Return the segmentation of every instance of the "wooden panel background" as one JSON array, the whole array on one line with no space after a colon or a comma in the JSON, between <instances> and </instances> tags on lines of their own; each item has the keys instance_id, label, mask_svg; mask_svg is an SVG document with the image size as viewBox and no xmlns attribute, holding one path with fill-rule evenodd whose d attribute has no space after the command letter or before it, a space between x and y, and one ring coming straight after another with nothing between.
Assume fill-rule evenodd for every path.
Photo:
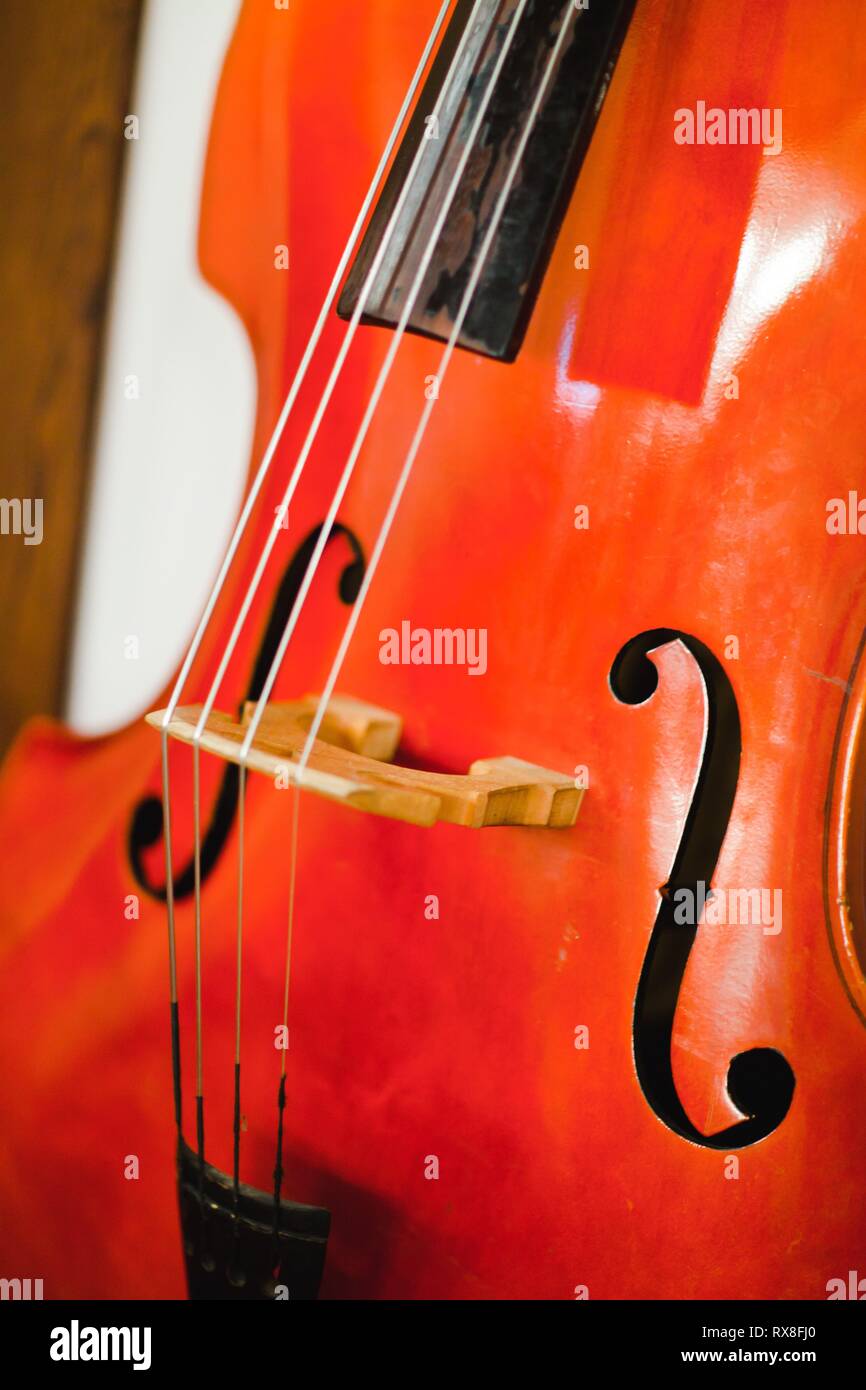
<instances>
[{"instance_id":1,"label":"wooden panel background","mask_svg":"<svg viewBox=\"0 0 866 1390\"><path fill-rule=\"evenodd\" d=\"M21 535L0 535L0 752L29 714L61 712L100 355L124 150L123 117L127 113L142 0L4 0L0 8L0 294L4 326L0 342L0 498L43 498L44 534L42 544L25 546Z\"/></svg>"}]
</instances>

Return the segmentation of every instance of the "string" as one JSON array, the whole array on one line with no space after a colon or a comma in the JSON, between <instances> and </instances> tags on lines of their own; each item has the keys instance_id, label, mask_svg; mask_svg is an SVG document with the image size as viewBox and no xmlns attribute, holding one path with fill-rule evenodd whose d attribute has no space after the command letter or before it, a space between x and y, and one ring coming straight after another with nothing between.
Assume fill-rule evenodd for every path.
<instances>
[{"instance_id":1,"label":"string","mask_svg":"<svg viewBox=\"0 0 866 1390\"><path fill-rule=\"evenodd\" d=\"M241 1040L243 907L245 855L246 769L239 770L238 803L238 828L236 922L236 972L233 1125L232 1186L233 1217L232 1252L228 1268L228 1279L239 1287L244 1281L244 1273L239 1263L240 1169L241 1098Z\"/></svg>"},{"instance_id":2,"label":"string","mask_svg":"<svg viewBox=\"0 0 866 1390\"><path fill-rule=\"evenodd\" d=\"M236 1214L239 1200L239 1164L241 1113L240 1108L242 973L243 902L245 853L245 810L246 770L242 768L239 773L238 826L238 868L237 891L235 1032L235 1048L234 1063L235 1073L233 1139L233 1197Z\"/></svg>"},{"instance_id":3,"label":"string","mask_svg":"<svg viewBox=\"0 0 866 1390\"><path fill-rule=\"evenodd\" d=\"M324 302L240 516L210 596L182 666L161 723L163 812L166 864L166 893L169 945L171 1027L175 1117L179 1139L182 1131L182 1104L173 871L171 839L171 797L167 742L169 725L205 633L302 384L343 277L450 5L450 0L443 0L436 20ZM199 1169L199 1205L202 1221L202 1260L208 1262L204 1196L205 1155L203 1077L202 1010L200 778L200 743L194 742L194 796L195 984L196 1040L196 1128ZM240 1022L243 884L242 847L239 869L233 1170L236 1251L239 1198L240 1103ZM240 769L240 813L243 818L245 801L245 769ZM294 486L303 470L305 457L295 469ZM228 663L224 657L215 687ZM283 513L291 498L291 494L283 499ZM359 303L358 321L367 297Z\"/></svg>"},{"instance_id":4,"label":"string","mask_svg":"<svg viewBox=\"0 0 866 1390\"><path fill-rule=\"evenodd\" d=\"M519 0L495 64L489 83L477 110L464 147L396 327L392 344L380 371L364 416L313 553L239 752L239 762L243 767L268 701L344 494L383 391L446 220L528 0ZM296 812L293 850L290 861L290 898L286 954L286 983L283 1026L288 1028L288 993L295 901L297 816ZM274 1230L278 1224L282 1168L282 1133L285 1102L285 1057L278 1094L277 1161L275 1167ZM465 294L459 323L449 342L452 352L468 307L468 299ZM293 780L296 791L302 784L304 766L293 765ZM510 187L525 146L524 140L511 167ZM317 708L317 730L320 725L327 699L323 695ZM470 282L469 298L477 285L477 274ZM491 233L484 241L485 256L492 241ZM385 542L380 533L377 543L380 555ZM305 751L308 757L312 741L308 736ZM418 435L414 453L420 444L422 430ZM331 691L336 677L332 667ZM536 116L540 97L532 109ZM500 215L504 200L496 205ZM554 51L558 57L559 41ZM430 414L425 412L425 426ZM494 234L499 220L493 226Z\"/></svg>"},{"instance_id":5,"label":"string","mask_svg":"<svg viewBox=\"0 0 866 1390\"><path fill-rule=\"evenodd\" d=\"M193 733L194 767L194 840L196 1021L197 1127L199 1142L199 1190L203 1200L204 1172L204 1104L202 1080L201 902L200 845L200 801L198 793L198 771L201 739L220 687L280 531L279 519L287 513L338 380L389 244L425 150L425 142L422 138L390 219L384 239L375 256L290 479L242 604ZM276 1240L282 1172L282 1129L285 1104L285 1074L283 1070L279 1090L278 1155L274 1173L276 1221L274 1235ZM471 19L456 49L446 81L437 98L433 114L436 119L450 79L459 68L472 26ZM472 20L485 1L475 0ZM239 1084L236 1068L235 1085Z\"/></svg>"},{"instance_id":6,"label":"string","mask_svg":"<svg viewBox=\"0 0 866 1390\"><path fill-rule=\"evenodd\" d=\"M207 1266L210 1260L209 1245L209 1224L204 1196L205 1148L204 1121L202 1026L202 962L201 939L201 866L200 843L200 750L196 746L193 751L194 864L195 909L194 926L195 952L195 1027L196 1087L195 1097L196 1117L196 1139L198 1163L200 1227L200 1250L202 1263Z\"/></svg>"},{"instance_id":7,"label":"string","mask_svg":"<svg viewBox=\"0 0 866 1390\"><path fill-rule=\"evenodd\" d=\"M192 743L197 759L202 736L226 672L280 531L280 518L286 515L308 459L378 274L391 237L396 227L415 175L425 151L425 140L421 138L408 177L401 190L386 231L385 238L377 251L304 442L246 593L193 732ZM196 1012L198 1021L201 1012L200 981L200 854L199 805L197 797L194 801L195 832L194 836L196 941ZM449 78L458 70L471 28L471 20L462 34L449 70ZM201 1030L199 1025L196 1037L196 1072L201 1073ZM447 78L434 106L434 117L438 118L439 108L447 87ZM480 9L485 0L475 0L473 15ZM197 1107L203 1111L203 1098L197 1097ZM200 1170L203 1175L203 1153L200 1157ZM324 548L323 544L317 550L319 556ZM312 560L319 564L315 551Z\"/></svg>"},{"instance_id":8,"label":"string","mask_svg":"<svg viewBox=\"0 0 866 1390\"><path fill-rule=\"evenodd\" d=\"M161 733L161 762L163 821L166 850L166 869L167 873L166 894L168 925L171 1039L174 1109L176 1127L179 1137L182 1130L182 1096L179 1036L179 1014L177 986L176 942L174 924L174 889L171 859L171 817L168 755L168 736L164 727Z\"/></svg>"},{"instance_id":9,"label":"string","mask_svg":"<svg viewBox=\"0 0 866 1390\"><path fill-rule=\"evenodd\" d=\"M296 875L293 870L290 874L290 886L285 967L283 1011L283 1032L284 1046L281 1054L280 1075L278 1088L276 1152L274 1172L273 1237L276 1252L278 1239L282 1181L284 1174L282 1158L284 1117L286 1101L286 1074L289 1043L288 1020L296 880ZM295 783L293 790L292 824L290 850L290 861L293 868L297 861L298 845L300 789Z\"/></svg>"},{"instance_id":10,"label":"string","mask_svg":"<svg viewBox=\"0 0 866 1390\"><path fill-rule=\"evenodd\" d=\"M495 63L490 81L478 107L465 145L450 182L393 334L389 349L378 375L366 409L308 564L300 587L239 750L239 763L245 764L286 652L333 528L338 511L388 380L410 318L413 312L431 261L485 117L494 90L528 0L518 0L507 34ZM384 255L384 245L379 248L379 254ZM476 0L476 9L484 1Z\"/></svg>"},{"instance_id":11,"label":"string","mask_svg":"<svg viewBox=\"0 0 866 1390\"><path fill-rule=\"evenodd\" d=\"M196 1044L196 1126L199 1163L200 1197L203 1190L204 1156L203 1071L202 1038L202 995L201 904L200 813L200 763L199 748L194 748L193 753L194 858L195 908L194 930L195 934L195 1022Z\"/></svg>"},{"instance_id":12,"label":"string","mask_svg":"<svg viewBox=\"0 0 866 1390\"><path fill-rule=\"evenodd\" d=\"M342 667L412 470L438 396L434 395L427 399L387 509L341 640L310 726L297 766L297 775L301 780ZM520 164L558 60L569 25L569 16L567 12L564 17L500 192L435 375L440 390L507 203Z\"/></svg>"},{"instance_id":13,"label":"string","mask_svg":"<svg viewBox=\"0 0 866 1390\"><path fill-rule=\"evenodd\" d=\"M168 728L179 702L244 534L328 319L339 289L385 174L452 1L443 0L440 8L341 257L239 517L212 589L183 662L161 722L161 771L169 958L172 1064L175 1120L179 1137L182 1130L182 1099L173 861L171 827L171 791L168 749Z\"/></svg>"},{"instance_id":14,"label":"string","mask_svg":"<svg viewBox=\"0 0 866 1390\"><path fill-rule=\"evenodd\" d=\"M281 531L281 519L287 515L323 419L335 390L364 312L429 142L422 135L414 157L363 285L338 353L305 438L254 573L239 609L238 614L192 736L195 743L200 741L270 557ZM446 78L434 105L432 116L436 121L449 85L458 70L477 14L488 0L475 0L472 13L453 56ZM313 566L313 574L330 535L330 527L323 540L321 536L305 573L305 581ZM528 1L520 0L521 7Z\"/></svg>"}]
</instances>

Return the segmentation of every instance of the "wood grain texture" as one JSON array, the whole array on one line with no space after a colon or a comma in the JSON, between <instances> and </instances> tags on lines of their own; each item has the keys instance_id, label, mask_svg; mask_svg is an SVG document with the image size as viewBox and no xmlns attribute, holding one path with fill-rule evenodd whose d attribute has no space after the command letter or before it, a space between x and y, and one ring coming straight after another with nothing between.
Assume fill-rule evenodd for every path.
<instances>
[{"instance_id":1,"label":"wood grain texture","mask_svg":"<svg viewBox=\"0 0 866 1390\"><path fill-rule=\"evenodd\" d=\"M0 186L4 202L0 231L0 287L5 327L0 344L0 407L3 423L0 451L0 497L43 499L44 537L41 544L25 546L21 535L0 535L0 750L6 746L24 719L35 712L59 714L62 701L97 378L123 154L122 122L127 109L142 0L91 0L71 6L64 0L8 0L0 9Z\"/></svg>"},{"instance_id":2,"label":"wood grain texture","mask_svg":"<svg viewBox=\"0 0 866 1390\"><path fill-rule=\"evenodd\" d=\"M350 696L335 694L328 702L319 733L321 741L384 762L392 762L402 735L403 722L399 715ZM289 702L273 701L263 710L259 726L262 736L291 722L307 732L317 712L320 698L318 694L307 694L300 700ZM257 709L257 701L245 701L242 719L244 727L248 726Z\"/></svg>"},{"instance_id":3,"label":"wood grain texture","mask_svg":"<svg viewBox=\"0 0 866 1390\"><path fill-rule=\"evenodd\" d=\"M305 727L293 716L293 704L271 707L267 727L257 731L246 758L247 767L289 785L297 782L303 789L361 811L421 826L431 826L440 821L475 829L493 826L525 826L567 828L575 824L583 794L567 776L509 755L474 761L467 775L437 773L399 766L349 751L337 717L322 726L323 734L336 732L337 743L325 737L315 739L309 759L299 779L294 772L307 740ZM200 749L223 760L239 763L247 725L219 711L210 713L200 738ZM202 706L178 708L167 727L169 737L192 745ZM147 724L161 730L164 710L146 715Z\"/></svg>"}]
</instances>

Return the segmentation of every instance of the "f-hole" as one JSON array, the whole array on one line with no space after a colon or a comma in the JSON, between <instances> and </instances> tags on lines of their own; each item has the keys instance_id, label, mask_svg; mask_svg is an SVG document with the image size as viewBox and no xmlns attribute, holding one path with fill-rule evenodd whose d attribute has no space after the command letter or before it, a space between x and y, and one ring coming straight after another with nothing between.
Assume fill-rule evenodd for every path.
<instances>
[{"instance_id":1,"label":"f-hole","mask_svg":"<svg viewBox=\"0 0 866 1390\"><path fill-rule=\"evenodd\" d=\"M668 882L661 891L661 901L637 989L633 1025L634 1054L638 1078L647 1101L664 1124L684 1138L707 1148L728 1150L754 1144L770 1135L784 1121L793 1097L795 1077L784 1055L772 1048L754 1048L734 1056L728 1067L727 1090L733 1104L747 1117L715 1135L705 1136L692 1124L677 1093L672 1066L671 1047L675 1013L686 966L698 929L697 923L680 924L675 919L677 889L690 890L696 903L699 883L709 889L732 810L738 780L741 748L740 720L734 691L721 664L706 644L678 630L660 628L641 633L622 646L611 668L609 679L612 692L618 701L635 707L651 699L658 685L659 673L649 654L672 641L679 641L691 655L701 672L707 699L707 729L698 779Z\"/></svg>"},{"instance_id":2,"label":"f-hole","mask_svg":"<svg viewBox=\"0 0 866 1390\"><path fill-rule=\"evenodd\" d=\"M321 523L309 533L292 556L281 581L245 697L245 702L258 699L322 529ZM163 902L166 898L166 885L151 882L145 862L145 853L159 843L163 834L163 813L161 797L148 795L137 804L133 812L128 835L128 854L134 877L144 891ZM228 839L237 810L239 779L239 768L227 762L201 846L201 878L203 883L213 870ZM335 523L328 540L329 546L337 536L345 538L353 555L340 574L337 590L340 600L351 607L357 596L365 569L363 550L356 535L341 523ZM194 892L194 867L191 859L175 876L174 891L175 902L188 897Z\"/></svg>"}]
</instances>

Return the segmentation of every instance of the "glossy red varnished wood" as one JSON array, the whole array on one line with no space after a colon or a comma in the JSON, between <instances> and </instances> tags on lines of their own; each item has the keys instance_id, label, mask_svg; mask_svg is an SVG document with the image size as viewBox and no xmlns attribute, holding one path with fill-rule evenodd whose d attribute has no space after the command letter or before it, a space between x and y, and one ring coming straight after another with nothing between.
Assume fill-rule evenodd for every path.
<instances>
[{"instance_id":1,"label":"glossy red varnished wood","mask_svg":"<svg viewBox=\"0 0 866 1390\"><path fill-rule=\"evenodd\" d=\"M303 802L292 1000L286 1191L334 1214L323 1297L377 1297L590 1297L825 1298L827 1281L858 1265L866 1232L863 989L852 922L839 922L837 876L847 874L840 747L858 765L860 725L843 705L866 619L861 537L828 534L825 503L857 486L866 435L863 389L866 19L845 0L771 7L641 0L521 355L512 367L462 354L454 361L340 685L406 718L405 748L423 763L456 769L503 747L552 768L588 765L591 785L572 831L420 829ZM10 1118L0 1160L5 1267L45 1279L46 1296L179 1295L183 1289L174 1196L163 906L143 895L140 921L126 921L128 819L137 800L158 785L158 741L142 727L93 745L46 724L30 727L7 762L1 786L3 1111ZM201 266L249 327L260 375L257 452L265 442L436 7L383 0L274 9L268 0L248 0L230 51L214 120L202 209ZM724 659L743 722L740 780L714 886L781 889L785 915L778 935L752 927L699 932L681 992L674 1034L674 1077L693 1123L708 1135L740 1118L724 1087L729 1058L754 1046L780 1049L798 1078L790 1114L764 1142L740 1152L737 1179L721 1153L683 1141L653 1114L636 1079L630 1036L635 989L700 762L705 712L698 668L680 644L660 651L657 694L633 709L613 698L607 674L626 640L656 626L687 631ZM289 799L266 784L251 788L248 812L244 1177L269 1185L287 888ZM210 1158L230 1164L235 838L205 886L205 1077ZM340 517L369 550L438 356L433 344L407 341ZM282 564L320 519L388 340L381 330L363 330L277 557ZM779 155L675 146L673 108L697 102L781 107L785 146ZM487 627L491 657L483 680L455 668L380 665L377 634L406 618L419 626ZM335 590L349 551L336 541L278 687L285 698L320 685L346 614ZM275 479L191 686L201 697L284 483ZM190 1076L191 909L179 907L185 1075ZM240 699L273 593L267 591L227 684L226 707ZM191 844L188 758L178 753L175 786L179 858ZM274 271L273 247L290 245L291 272ZM123 1180L124 1155L140 1156L140 1181ZM574 269L574 245L590 247L590 269ZM426 895L439 895L440 920L425 920ZM326 352L304 399L324 384ZM579 504L589 507L589 529L573 526Z\"/></svg>"}]
</instances>

